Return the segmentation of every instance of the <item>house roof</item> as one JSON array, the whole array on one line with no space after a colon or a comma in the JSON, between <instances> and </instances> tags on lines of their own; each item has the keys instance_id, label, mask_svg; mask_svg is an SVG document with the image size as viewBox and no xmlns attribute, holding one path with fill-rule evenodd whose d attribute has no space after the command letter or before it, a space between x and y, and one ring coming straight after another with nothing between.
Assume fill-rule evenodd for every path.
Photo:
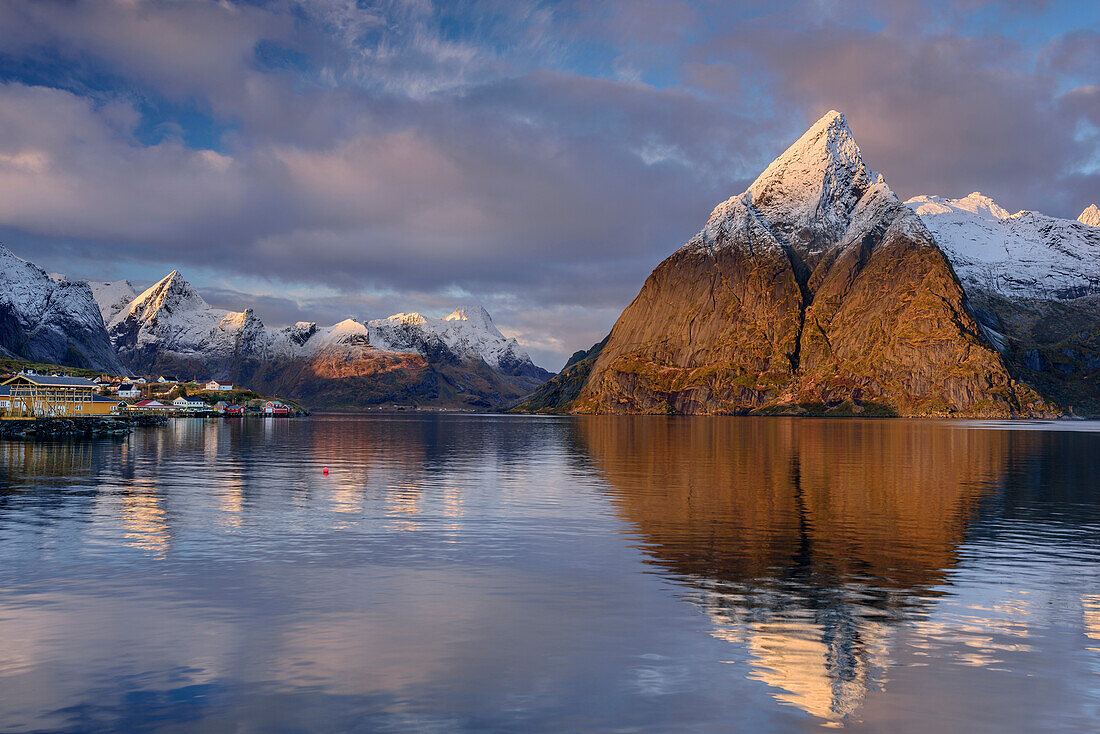
<instances>
[{"instance_id":1,"label":"house roof","mask_svg":"<svg viewBox=\"0 0 1100 734\"><path fill-rule=\"evenodd\" d=\"M92 389L96 387L95 383L84 378L78 377L17 374L3 384L8 385L16 384L19 380L24 380L31 384L43 387L82 387Z\"/></svg>"},{"instance_id":2,"label":"house roof","mask_svg":"<svg viewBox=\"0 0 1100 734\"><path fill-rule=\"evenodd\" d=\"M115 398L99 395L92 395L92 402L113 403L119 403L120 401Z\"/></svg>"}]
</instances>

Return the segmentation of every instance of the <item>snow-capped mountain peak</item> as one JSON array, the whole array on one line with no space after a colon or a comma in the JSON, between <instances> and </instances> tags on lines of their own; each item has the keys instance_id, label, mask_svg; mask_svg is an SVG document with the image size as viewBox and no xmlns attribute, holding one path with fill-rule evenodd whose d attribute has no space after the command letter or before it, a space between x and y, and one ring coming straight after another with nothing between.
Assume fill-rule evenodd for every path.
<instances>
[{"instance_id":1,"label":"snow-capped mountain peak","mask_svg":"<svg viewBox=\"0 0 1100 734\"><path fill-rule=\"evenodd\" d=\"M504 337L495 326L488 311L482 305L476 305L456 308L453 312L444 318L445 321L455 321L466 322L479 329L502 338Z\"/></svg>"},{"instance_id":2,"label":"snow-capped mountain peak","mask_svg":"<svg viewBox=\"0 0 1100 734\"><path fill-rule=\"evenodd\" d=\"M1002 220L1010 218L1012 214L997 204L993 199L978 192L974 192L965 197L957 199L949 199L938 196L921 195L905 202L920 215L946 214L953 212L965 212L987 220Z\"/></svg>"},{"instance_id":3,"label":"snow-capped mountain peak","mask_svg":"<svg viewBox=\"0 0 1100 734\"><path fill-rule=\"evenodd\" d=\"M410 312L408 313L398 313L390 316L385 320L398 324L421 325L427 323L427 318L417 312Z\"/></svg>"},{"instance_id":4,"label":"snow-capped mountain peak","mask_svg":"<svg viewBox=\"0 0 1100 734\"><path fill-rule=\"evenodd\" d=\"M1094 227L1100 227L1100 208L1098 208L1096 204L1092 204L1083 211L1076 221Z\"/></svg>"},{"instance_id":5,"label":"snow-capped mountain peak","mask_svg":"<svg viewBox=\"0 0 1100 734\"><path fill-rule=\"evenodd\" d=\"M211 308L192 286L186 281L178 270L172 270L169 274L132 300L130 304L115 317L116 322L131 316L143 322L155 319L162 315L192 311L207 310Z\"/></svg>"},{"instance_id":6,"label":"snow-capped mountain peak","mask_svg":"<svg viewBox=\"0 0 1100 734\"><path fill-rule=\"evenodd\" d=\"M888 221L895 232L929 245L931 238L916 216L899 201L882 176L868 169L844 115L831 110L816 122L767 167L746 191L719 204L712 212L705 228L684 247L712 250L728 245L746 248L753 254L769 253L792 259L801 277L805 277L833 250L850 245L881 222Z\"/></svg>"},{"instance_id":7,"label":"snow-capped mountain peak","mask_svg":"<svg viewBox=\"0 0 1100 734\"><path fill-rule=\"evenodd\" d=\"M914 197L905 203L919 215L949 259L965 286L1008 296L1064 299L1100 293L1100 230L1081 222L1051 217L1033 211L1021 211L1011 215L991 199L976 192L964 198L956 199L927 195Z\"/></svg>"},{"instance_id":8,"label":"snow-capped mountain peak","mask_svg":"<svg viewBox=\"0 0 1100 734\"><path fill-rule=\"evenodd\" d=\"M806 234L805 239L838 241L849 226L856 203L878 176L867 169L858 146L843 114L832 110L816 122L794 143L761 173L746 192L745 203L764 214L770 222L781 223L780 234Z\"/></svg>"}]
</instances>

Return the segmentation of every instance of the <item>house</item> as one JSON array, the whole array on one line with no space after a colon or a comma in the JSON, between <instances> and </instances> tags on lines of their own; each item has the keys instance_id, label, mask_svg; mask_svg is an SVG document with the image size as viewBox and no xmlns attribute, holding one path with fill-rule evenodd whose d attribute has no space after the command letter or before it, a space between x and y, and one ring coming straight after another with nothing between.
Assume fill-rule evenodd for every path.
<instances>
[{"instance_id":1,"label":"house","mask_svg":"<svg viewBox=\"0 0 1100 734\"><path fill-rule=\"evenodd\" d=\"M136 398L140 397L140 389L135 384L126 382L120 384L117 393L120 398Z\"/></svg>"},{"instance_id":2,"label":"house","mask_svg":"<svg viewBox=\"0 0 1100 734\"><path fill-rule=\"evenodd\" d=\"M288 415L292 410L287 406L277 401L269 401L264 404L264 413L267 415Z\"/></svg>"},{"instance_id":3,"label":"house","mask_svg":"<svg viewBox=\"0 0 1100 734\"><path fill-rule=\"evenodd\" d=\"M175 408L189 412L194 412L209 409L205 402L199 399L181 396L173 400L172 404Z\"/></svg>"},{"instance_id":4,"label":"house","mask_svg":"<svg viewBox=\"0 0 1100 734\"><path fill-rule=\"evenodd\" d=\"M93 399L91 403L91 414L99 416L112 415L117 415L128 407L126 403L113 398L100 395L93 395Z\"/></svg>"},{"instance_id":5,"label":"house","mask_svg":"<svg viewBox=\"0 0 1100 734\"><path fill-rule=\"evenodd\" d=\"M28 372L22 372L6 380L2 385L8 389L8 413L26 416L80 416L91 415L91 405L97 385L86 378L59 376L43 376Z\"/></svg>"},{"instance_id":6,"label":"house","mask_svg":"<svg viewBox=\"0 0 1100 734\"><path fill-rule=\"evenodd\" d=\"M163 376L161 376L157 378L157 382L160 383L166 383L171 382Z\"/></svg>"},{"instance_id":7,"label":"house","mask_svg":"<svg viewBox=\"0 0 1100 734\"><path fill-rule=\"evenodd\" d=\"M220 414L225 413L226 409L229 405L226 401L219 401L214 404L213 409L216 412Z\"/></svg>"},{"instance_id":8,"label":"house","mask_svg":"<svg viewBox=\"0 0 1100 734\"><path fill-rule=\"evenodd\" d=\"M225 415L242 416L245 414L246 410L245 406L241 405L227 405L224 411Z\"/></svg>"},{"instance_id":9,"label":"house","mask_svg":"<svg viewBox=\"0 0 1100 734\"><path fill-rule=\"evenodd\" d=\"M233 383L220 382L216 380L211 380L205 384L205 389L212 391L229 391L233 389Z\"/></svg>"},{"instance_id":10,"label":"house","mask_svg":"<svg viewBox=\"0 0 1100 734\"><path fill-rule=\"evenodd\" d=\"M170 404L166 404L155 400L143 400L129 405L127 409L136 412L159 412L175 410L174 406Z\"/></svg>"},{"instance_id":11,"label":"house","mask_svg":"<svg viewBox=\"0 0 1100 734\"><path fill-rule=\"evenodd\" d=\"M143 377L139 377L133 380L133 382L137 384L146 384L147 380Z\"/></svg>"},{"instance_id":12,"label":"house","mask_svg":"<svg viewBox=\"0 0 1100 734\"><path fill-rule=\"evenodd\" d=\"M5 413L9 412L11 407L10 388L0 384L0 413Z\"/></svg>"}]
</instances>

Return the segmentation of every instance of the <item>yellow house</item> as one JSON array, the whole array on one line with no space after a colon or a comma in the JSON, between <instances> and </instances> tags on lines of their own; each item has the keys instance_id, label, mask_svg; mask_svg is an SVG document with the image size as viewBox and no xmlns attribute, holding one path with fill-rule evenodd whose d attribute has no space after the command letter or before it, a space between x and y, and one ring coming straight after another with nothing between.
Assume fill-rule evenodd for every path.
<instances>
[{"instance_id":1,"label":"yellow house","mask_svg":"<svg viewBox=\"0 0 1100 734\"><path fill-rule=\"evenodd\" d=\"M97 386L87 379L76 377L58 377L21 373L2 383L9 393L4 397L8 405L6 414L14 416L65 417L93 416L97 414L94 406L94 392Z\"/></svg>"},{"instance_id":2,"label":"yellow house","mask_svg":"<svg viewBox=\"0 0 1100 734\"><path fill-rule=\"evenodd\" d=\"M120 415L128 406L125 402L113 397L94 395L91 404L91 414L98 416Z\"/></svg>"}]
</instances>

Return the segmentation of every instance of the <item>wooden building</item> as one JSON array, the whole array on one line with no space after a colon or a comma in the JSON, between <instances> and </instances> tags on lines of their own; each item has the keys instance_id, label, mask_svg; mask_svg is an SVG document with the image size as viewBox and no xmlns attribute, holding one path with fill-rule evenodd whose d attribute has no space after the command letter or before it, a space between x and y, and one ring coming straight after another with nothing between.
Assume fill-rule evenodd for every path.
<instances>
[{"instance_id":1,"label":"wooden building","mask_svg":"<svg viewBox=\"0 0 1100 734\"><path fill-rule=\"evenodd\" d=\"M70 417L91 416L96 414L92 404L97 385L88 379L76 377L38 375L31 373L19 373L4 382L3 386L7 388L8 415L22 417Z\"/></svg>"}]
</instances>

